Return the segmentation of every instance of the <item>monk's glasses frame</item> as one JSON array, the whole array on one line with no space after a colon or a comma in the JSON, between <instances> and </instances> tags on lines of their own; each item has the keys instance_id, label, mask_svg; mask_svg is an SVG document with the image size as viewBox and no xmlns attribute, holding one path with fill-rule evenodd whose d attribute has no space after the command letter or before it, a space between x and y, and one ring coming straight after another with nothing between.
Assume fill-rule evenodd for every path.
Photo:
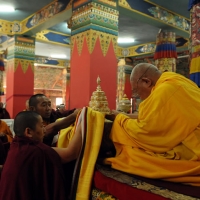
<instances>
[{"instance_id":1,"label":"monk's glasses frame","mask_svg":"<svg viewBox=\"0 0 200 200\"><path fill-rule=\"evenodd\" d=\"M132 90L133 97L134 96L138 96L137 89L138 91L138 83L143 77L147 72L149 70L150 66L145 70L145 71L137 80L136 84L136 88Z\"/></svg>"}]
</instances>

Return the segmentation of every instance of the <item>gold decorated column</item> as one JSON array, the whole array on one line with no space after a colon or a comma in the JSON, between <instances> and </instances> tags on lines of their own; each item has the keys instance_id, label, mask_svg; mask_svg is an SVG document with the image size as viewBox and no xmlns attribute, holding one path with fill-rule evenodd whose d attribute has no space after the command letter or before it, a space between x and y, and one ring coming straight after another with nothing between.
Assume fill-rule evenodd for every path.
<instances>
[{"instance_id":1,"label":"gold decorated column","mask_svg":"<svg viewBox=\"0 0 200 200\"><path fill-rule=\"evenodd\" d=\"M11 116L11 118L14 118L17 113L23 110L24 110L26 100L30 98L31 95L33 95L34 83L34 71L35 49L35 38L20 36L16 35L9 40L8 43L7 67L6 72L7 76L6 77L6 98L7 108Z\"/></svg>"},{"instance_id":2,"label":"gold decorated column","mask_svg":"<svg viewBox=\"0 0 200 200\"><path fill-rule=\"evenodd\" d=\"M174 32L159 32L156 39L156 48L154 56L156 66L159 67L157 68L163 72L168 71L175 72L176 70L176 63L177 55L175 41L176 43L176 36Z\"/></svg>"},{"instance_id":3,"label":"gold decorated column","mask_svg":"<svg viewBox=\"0 0 200 200\"><path fill-rule=\"evenodd\" d=\"M70 82L70 108L87 106L90 100L92 93L96 88L96 81L98 76L101 77L102 83L101 87L105 92L108 99L109 106L112 110L116 108L116 91L117 85L116 81L117 71L117 63L116 52L118 32L118 17L119 13L117 9L117 5L116 1L98 0L81 0L73 2L72 26L71 47L72 53L70 67L71 65Z\"/></svg>"}]
</instances>

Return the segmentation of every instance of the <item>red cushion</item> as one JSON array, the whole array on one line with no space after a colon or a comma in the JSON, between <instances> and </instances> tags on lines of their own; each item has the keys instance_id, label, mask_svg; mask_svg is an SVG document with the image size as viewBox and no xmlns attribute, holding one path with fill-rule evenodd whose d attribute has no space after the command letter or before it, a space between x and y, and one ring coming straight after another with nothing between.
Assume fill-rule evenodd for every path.
<instances>
[{"instance_id":1,"label":"red cushion","mask_svg":"<svg viewBox=\"0 0 200 200\"><path fill-rule=\"evenodd\" d=\"M143 190L142 190L132 187L126 184L121 183L115 180L105 176L100 172L96 170L94 173L94 185L96 188L108 193L112 195L120 200L129 200L127 199L136 200L145 200L149 199L158 200L164 200L169 199Z\"/></svg>"}]
</instances>

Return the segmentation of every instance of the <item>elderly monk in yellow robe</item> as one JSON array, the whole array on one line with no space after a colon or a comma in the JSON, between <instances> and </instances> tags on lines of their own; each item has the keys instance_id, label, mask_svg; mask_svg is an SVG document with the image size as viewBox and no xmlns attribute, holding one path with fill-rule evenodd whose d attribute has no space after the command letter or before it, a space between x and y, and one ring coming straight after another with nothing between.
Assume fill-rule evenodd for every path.
<instances>
[{"instance_id":1,"label":"elderly monk in yellow robe","mask_svg":"<svg viewBox=\"0 0 200 200\"><path fill-rule=\"evenodd\" d=\"M110 136L116 148L116 157L105 158L105 163L109 164L115 169L129 173L149 178L164 179L164 180L200 186L200 90L196 84L181 75L171 72L166 72L162 73L152 64L142 63L135 66L131 74L131 83L132 91L138 94L143 101L140 103L138 116L137 120L123 114L115 113L111 115L107 115L106 118L114 120Z\"/></svg>"}]
</instances>

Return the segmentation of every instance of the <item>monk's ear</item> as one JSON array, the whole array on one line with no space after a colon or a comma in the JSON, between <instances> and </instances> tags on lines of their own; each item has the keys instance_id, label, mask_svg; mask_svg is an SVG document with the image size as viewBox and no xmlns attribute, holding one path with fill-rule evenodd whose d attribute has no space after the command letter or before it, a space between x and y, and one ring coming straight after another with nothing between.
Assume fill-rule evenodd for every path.
<instances>
[{"instance_id":1,"label":"monk's ear","mask_svg":"<svg viewBox=\"0 0 200 200\"><path fill-rule=\"evenodd\" d=\"M32 138L32 136L31 132L32 132L30 128L26 128L24 133L26 137Z\"/></svg>"},{"instance_id":2,"label":"monk's ear","mask_svg":"<svg viewBox=\"0 0 200 200\"><path fill-rule=\"evenodd\" d=\"M151 79L144 77L143 76L142 80L146 87L148 87L152 86L152 82Z\"/></svg>"},{"instance_id":3,"label":"monk's ear","mask_svg":"<svg viewBox=\"0 0 200 200\"><path fill-rule=\"evenodd\" d=\"M34 106L30 106L29 109L29 111L35 111L35 107Z\"/></svg>"}]
</instances>

